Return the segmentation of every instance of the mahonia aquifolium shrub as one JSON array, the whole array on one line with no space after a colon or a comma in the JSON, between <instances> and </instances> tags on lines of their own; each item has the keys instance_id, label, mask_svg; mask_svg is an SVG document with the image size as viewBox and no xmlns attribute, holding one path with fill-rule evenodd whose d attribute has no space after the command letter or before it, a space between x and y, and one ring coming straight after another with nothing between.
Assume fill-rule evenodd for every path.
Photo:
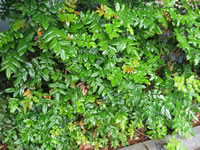
<instances>
[{"instance_id":1,"label":"mahonia aquifolium shrub","mask_svg":"<svg viewBox=\"0 0 200 150\"><path fill-rule=\"evenodd\" d=\"M200 68L200 35L200 12L198 6L193 7L185 1L176 2L176 0L164 0L162 4L153 1L123 1L117 0L110 2L105 0L87 1L65 0L65 2L44 0L18 0L12 2L4 1L6 15L12 19L11 28L7 31L0 33L0 62L1 66L0 73L0 138L2 142L8 144L8 148L12 150L33 149L61 149L65 150L82 148L86 145L93 149L106 148L109 144L116 149L119 145L126 146L128 138L133 139L136 128L144 128L149 138L161 138L171 132L186 136L192 132L192 120L197 119L195 114L199 112L200 90L200 82L199 78ZM4 14L2 10L2 19Z\"/></svg>"}]
</instances>

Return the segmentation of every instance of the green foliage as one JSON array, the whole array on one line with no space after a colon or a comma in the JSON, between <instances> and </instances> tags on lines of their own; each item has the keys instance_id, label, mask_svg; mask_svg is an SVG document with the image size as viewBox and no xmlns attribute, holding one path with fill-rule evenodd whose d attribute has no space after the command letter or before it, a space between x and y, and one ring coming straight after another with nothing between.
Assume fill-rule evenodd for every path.
<instances>
[{"instance_id":1,"label":"green foliage","mask_svg":"<svg viewBox=\"0 0 200 150\"><path fill-rule=\"evenodd\" d=\"M199 102L200 102L200 97L199 95L200 91L199 87L200 89L200 80L194 78L196 77L193 75L186 79L186 80L185 82L185 78L184 76L180 77L178 77L178 76L174 78L175 83L175 87L177 87L179 91L181 91L185 94L189 95L193 97Z\"/></svg>"},{"instance_id":2,"label":"green foliage","mask_svg":"<svg viewBox=\"0 0 200 150\"><path fill-rule=\"evenodd\" d=\"M106 148L109 144L116 149L119 145L126 146L128 137L133 138L137 129L144 128L150 138L161 138L171 132L178 133L182 136L186 136L192 133L192 120L197 119L194 114L199 111L199 67L199 24L199 8L193 9L181 3L181 8L176 7L174 1L165 1L164 6L160 6L154 2L128 1L117 0L113 3L99 0L99 4L93 8L94 1L88 1L87 5L82 1L68 0L64 2L43 0L28 0L18 1L12 5L8 16L13 19L10 30L0 33L0 62L1 66L0 73L2 86L0 110L1 114L0 129L0 137L4 143L8 143L8 149L77 149L84 146L89 146L95 149ZM185 9L186 13L184 15L181 9Z\"/></svg>"},{"instance_id":3,"label":"green foliage","mask_svg":"<svg viewBox=\"0 0 200 150\"><path fill-rule=\"evenodd\" d=\"M175 136L174 137L168 140L168 144L164 147L168 150L186 150L185 146L182 144L180 140L177 140Z\"/></svg>"}]
</instances>

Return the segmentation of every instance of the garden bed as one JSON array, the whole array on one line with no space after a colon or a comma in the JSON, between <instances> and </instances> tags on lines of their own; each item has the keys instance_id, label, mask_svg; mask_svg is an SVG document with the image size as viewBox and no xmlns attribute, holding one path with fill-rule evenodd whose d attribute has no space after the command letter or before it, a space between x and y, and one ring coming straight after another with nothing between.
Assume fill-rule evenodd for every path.
<instances>
[{"instance_id":1,"label":"garden bed","mask_svg":"<svg viewBox=\"0 0 200 150\"><path fill-rule=\"evenodd\" d=\"M130 146L138 143L143 143L143 142L151 140L146 134L144 129L142 129L138 130L140 129L136 130L136 134L134 136L132 140L129 137L127 141L130 144L126 146L127 147L131 147L128 149L130 149L134 150L135 148L136 147L132 147ZM81 145L80 148L80 150L95 150L90 146L92 145ZM195 115L198 117L199 121L192 121L194 122L193 127L197 127L200 129L200 127L198 127L200 125L200 116L199 114ZM2 144L2 142L0 142L0 150L7 150L7 144ZM111 148L111 146L108 146L108 148L99 149L102 150L113 150L115 149ZM123 150L123 148L126 148L122 146L118 146L117 150L118 149L122 148L121 149ZM168 142L164 142L166 146L167 143ZM197 128L195 131L195 135L196 133ZM159 143L163 143L163 141L161 140L162 142ZM139 145L139 146L143 147L140 145ZM169 136L168 137L169 139Z\"/></svg>"},{"instance_id":2,"label":"garden bed","mask_svg":"<svg viewBox=\"0 0 200 150\"><path fill-rule=\"evenodd\" d=\"M154 144L150 144L149 145L149 150L157 150L152 148L154 148L154 146L159 150L159 146L160 148L164 148L164 144L165 145L167 144L166 140L161 139L160 142L159 142L154 143L153 141L154 140L151 140L145 132L144 128L136 130L136 134L134 136L132 140L131 141L129 137L127 141L130 144L128 145L124 147L124 146L121 145L117 147L117 149L126 150L127 150L127 148L126 147L130 147L128 149L132 150L136 150L141 146L141 148L145 146L141 145L139 145L134 147L135 146L130 146L138 143L142 143L147 141L151 141L153 142L150 142ZM193 128L197 127L196 129L195 130L195 134L197 133L199 134L200 127L198 127L199 125L200 125L200 114L198 114L196 115L199 120L199 121L192 121L194 122L193 127ZM95 150L89 145L82 145L80 148L80 150ZM114 150L114 149L110 147L112 146L108 146L108 148L100 149L101 150ZM168 139L172 137L173 136L167 136ZM191 144L189 145L192 145L192 142L190 141ZM180 137L176 135L177 137L182 138ZM193 150L195 149L191 149L189 150ZM164 139L166 139L165 137ZM155 144L157 143L157 145ZM152 146L150 145L154 145Z\"/></svg>"}]
</instances>

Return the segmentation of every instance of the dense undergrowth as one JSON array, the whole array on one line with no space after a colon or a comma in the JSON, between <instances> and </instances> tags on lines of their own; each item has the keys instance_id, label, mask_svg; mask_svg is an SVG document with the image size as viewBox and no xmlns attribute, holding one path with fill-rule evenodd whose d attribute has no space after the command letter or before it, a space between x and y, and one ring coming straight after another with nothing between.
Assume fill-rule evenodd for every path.
<instances>
[{"instance_id":1,"label":"dense undergrowth","mask_svg":"<svg viewBox=\"0 0 200 150\"><path fill-rule=\"evenodd\" d=\"M116 0L111 2L107 1L84 1L68 0L64 2L44 0L17 0L8 7L10 11L5 11L7 16L12 19L11 28L7 31L0 33L0 62L1 66L0 79L0 138L3 142L8 144L8 148L12 150L33 149L77 149L86 145L93 149L106 148L109 144L116 149L119 145L127 146L127 138L133 138L136 128L144 128L151 139L160 138L170 133L177 133L182 136L186 136L192 133L192 120L198 119L194 115L199 112L200 90L200 82L199 78L200 68L199 62L200 58L200 12L198 7L191 7L184 1L177 3L173 0L165 0L163 5L148 1L124 1Z\"/></svg>"}]
</instances>

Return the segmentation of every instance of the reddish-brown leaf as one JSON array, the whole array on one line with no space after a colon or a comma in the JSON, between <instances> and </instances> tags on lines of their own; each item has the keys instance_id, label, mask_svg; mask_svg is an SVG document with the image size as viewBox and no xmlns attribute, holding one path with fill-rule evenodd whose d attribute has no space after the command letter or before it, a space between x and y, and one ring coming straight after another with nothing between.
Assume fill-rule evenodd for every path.
<instances>
[{"instance_id":1,"label":"reddish-brown leaf","mask_svg":"<svg viewBox=\"0 0 200 150\"><path fill-rule=\"evenodd\" d=\"M32 96L31 95L30 89L28 89L24 92L24 96L28 97Z\"/></svg>"},{"instance_id":2,"label":"reddish-brown leaf","mask_svg":"<svg viewBox=\"0 0 200 150\"><path fill-rule=\"evenodd\" d=\"M42 35L41 28L38 28L37 32L38 36L41 36Z\"/></svg>"},{"instance_id":3,"label":"reddish-brown leaf","mask_svg":"<svg viewBox=\"0 0 200 150\"><path fill-rule=\"evenodd\" d=\"M89 85L85 86L84 82L80 82L78 85L78 87L80 87L83 95L86 95L87 91L88 93Z\"/></svg>"},{"instance_id":4,"label":"reddish-brown leaf","mask_svg":"<svg viewBox=\"0 0 200 150\"><path fill-rule=\"evenodd\" d=\"M97 134L97 130L96 128L93 134L93 138L95 138Z\"/></svg>"}]
</instances>

